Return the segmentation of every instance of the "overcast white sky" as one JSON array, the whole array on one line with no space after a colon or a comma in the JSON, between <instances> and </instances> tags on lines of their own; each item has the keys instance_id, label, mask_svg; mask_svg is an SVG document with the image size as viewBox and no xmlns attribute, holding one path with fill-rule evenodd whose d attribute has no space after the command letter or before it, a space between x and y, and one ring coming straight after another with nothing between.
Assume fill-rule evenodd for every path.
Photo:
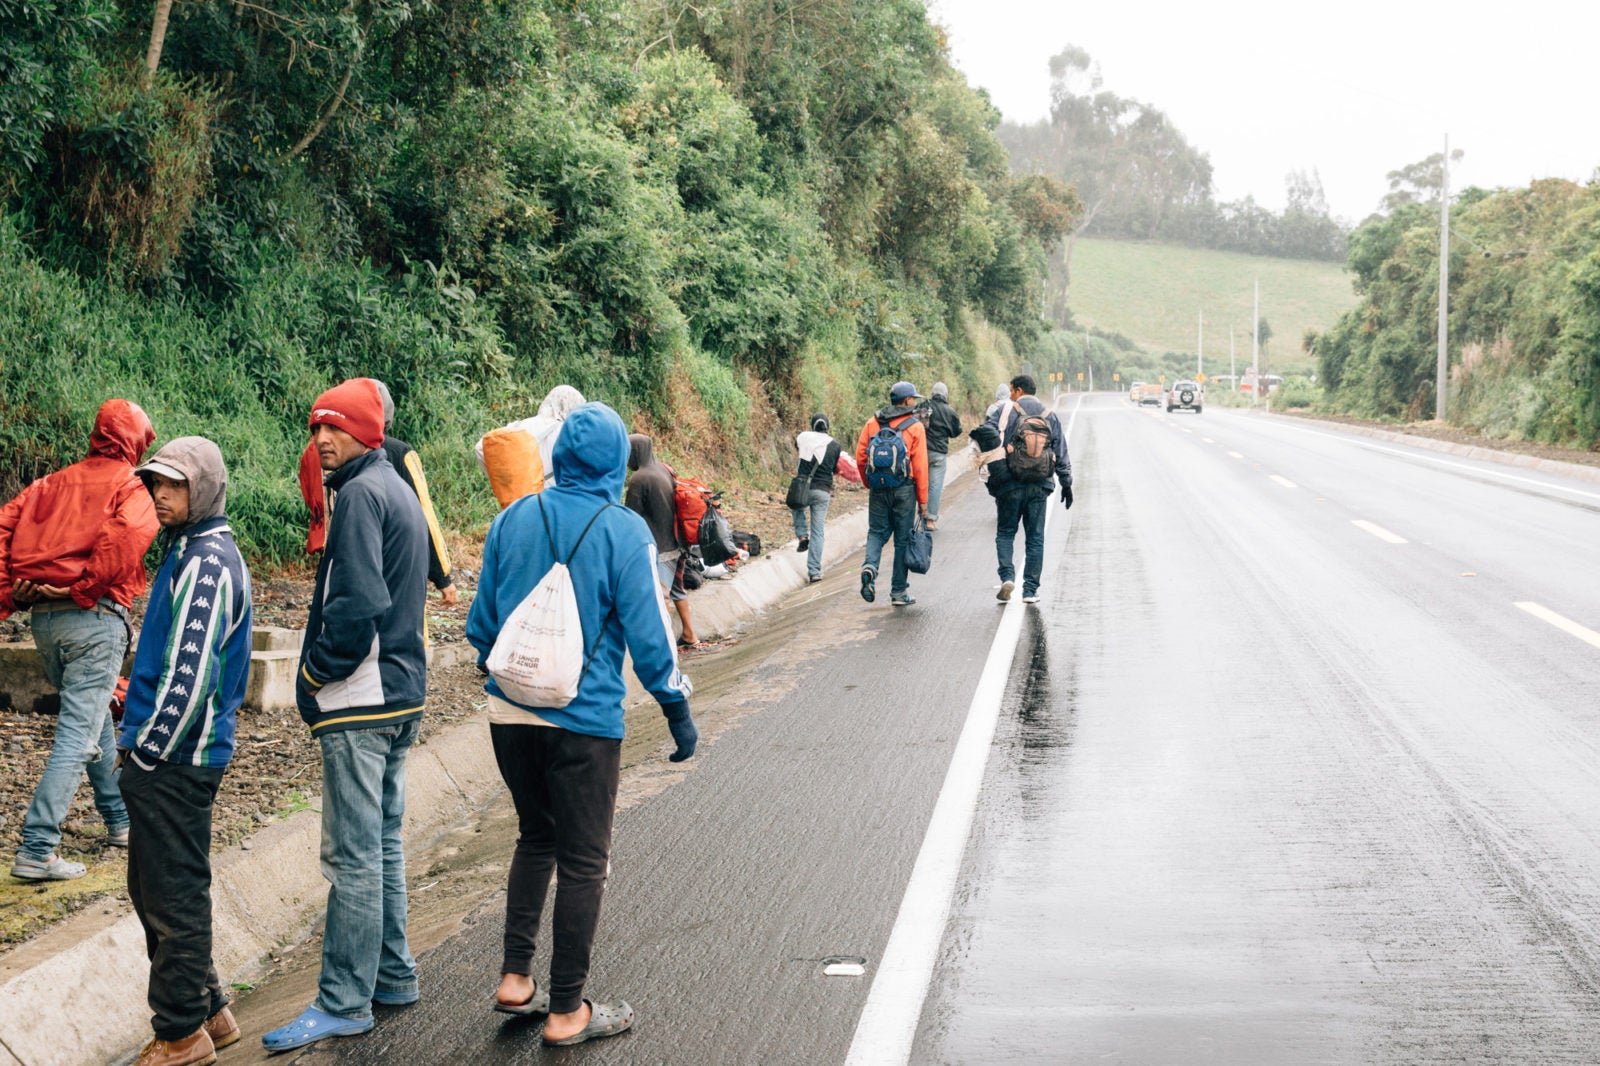
<instances>
[{"instance_id":1,"label":"overcast white sky","mask_svg":"<svg viewBox=\"0 0 1600 1066\"><path fill-rule=\"evenodd\" d=\"M1210 156L1219 201L1250 196L1276 210L1284 203L1284 176L1293 169L1319 170L1333 213L1355 223L1374 210L1387 190L1386 172L1441 150L1445 136L1466 154L1452 174L1451 186L1524 187L1532 178L1555 176L1587 182L1600 164L1600 103L1594 50L1600 38L1600 4L1593 0L1522 0L1448 5L1407 0L1348 0L1320 4L1294 0L1102 0L1094 4L1064 0L927 0L931 17L949 30L952 57L972 85L985 88L1007 119L1024 122L1046 118L1049 105L1048 58L1069 43L1085 48L1101 67L1105 88L1164 109L1191 143Z\"/></svg>"}]
</instances>

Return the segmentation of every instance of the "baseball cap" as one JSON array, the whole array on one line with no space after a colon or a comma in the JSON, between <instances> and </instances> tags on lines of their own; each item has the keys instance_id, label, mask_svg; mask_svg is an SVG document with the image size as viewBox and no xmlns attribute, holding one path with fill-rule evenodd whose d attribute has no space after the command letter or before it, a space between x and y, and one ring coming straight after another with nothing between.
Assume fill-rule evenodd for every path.
<instances>
[{"instance_id":1,"label":"baseball cap","mask_svg":"<svg viewBox=\"0 0 1600 1066\"><path fill-rule=\"evenodd\" d=\"M891 402L898 403L910 398L917 399L923 398L918 392L915 385L908 381L900 381L891 386L890 397Z\"/></svg>"}]
</instances>

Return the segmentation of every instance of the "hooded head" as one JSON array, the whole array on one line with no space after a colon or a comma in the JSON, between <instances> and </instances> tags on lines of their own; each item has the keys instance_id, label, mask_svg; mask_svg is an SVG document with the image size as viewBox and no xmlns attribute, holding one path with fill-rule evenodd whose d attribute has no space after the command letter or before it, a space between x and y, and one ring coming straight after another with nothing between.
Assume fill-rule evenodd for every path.
<instances>
[{"instance_id":1,"label":"hooded head","mask_svg":"<svg viewBox=\"0 0 1600 1066\"><path fill-rule=\"evenodd\" d=\"M90 440L90 454L120 460L131 465L137 463L154 440L155 434L150 420L137 404L123 399L112 399L103 403L99 409Z\"/></svg>"},{"instance_id":2,"label":"hooded head","mask_svg":"<svg viewBox=\"0 0 1600 1066\"><path fill-rule=\"evenodd\" d=\"M810 426L813 431L826 433L829 429L830 425L828 418L824 414L816 413L811 418Z\"/></svg>"},{"instance_id":3,"label":"hooded head","mask_svg":"<svg viewBox=\"0 0 1600 1066\"><path fill-rule=\"evenodd\" d=\"M549 392L539 408L538 415L557 421L563 421L572 413L585 403L584 396L575 388L568 385L558 385Z\"/></svg>"},{"instance_id":4,"label":"hooded head","mask_svg":"<svg viewBox=\"0 0 1600 1066\"><path fill-rule=\"evenodd\" d=\"M149 484L149 475L157 474L187 483L189 491L189 514L186 526L224 515L227 474L222 454L216 444L204 437L190 436L173 439L135 471Z\"/></svg>"},{"instance_id":5,"label":"hooded head","mask_svg":"<svg viewBox=\"0 0 1600 1066\"><path fill-rule=\"evenodd\" d=\"M636 471L653 463L653 439L647 435L635 433L628 436L629 454L627 465L628 471Z\"/></svg>"},{"instance_id":6,"label":"hooded head","mask_svg":"<svg viewBox=\"0 0 1600 1066\"><path fill-rule=\"evenodd\" d=\"M395 406L390 391L385 383L377 379L371 379L378 390L382 406L383 426L386 431L392 425L395 411Z\"/></svg>"},{"instance_id":7,"label":"hooded head","mask_svg":"<svg viewBox=\"0 0 1600 1066\"><path fill-rule=\"evenodd\" d=\"M382 446L384 438L383 405L377 382L367 378L352 378L323 393L313 404L308 423L309 428L324 423L345 431L368 448L376 449Z\"/></svg>"},{"instance_id":8,"label":"hooded head","mask_svg":"<svg viewBox=\"0 0 1600 1066\"><path fill-rule=\"evenodd\" d=\"M932 386L931 397L948 402L948 388L945 382L939 381Z\"/></svg>"},{"instance_id":9,"label":"hooded head","mask_svg":"<svg viewBox=\"0 0 1600 1066\"><path fill-rule=\"evenodd\" d=\"M1010 399L1010 393L1011 391L1009 383L1002 383L996 386L994 397L995 402L1004 402Z\"/></svg>"},{"instance_id":10,"label":"hooded head","mask_svg":"<svg viewBox=\"0 0 1600 1066\"><path fill-rule=\"evenodd\" d=\"M584 403L567 415L552 454L553 466L559 487L602 496L609 500L620 501L630 449L627 432L620 416L603 402Z\"/></svg>"}]
</instances>

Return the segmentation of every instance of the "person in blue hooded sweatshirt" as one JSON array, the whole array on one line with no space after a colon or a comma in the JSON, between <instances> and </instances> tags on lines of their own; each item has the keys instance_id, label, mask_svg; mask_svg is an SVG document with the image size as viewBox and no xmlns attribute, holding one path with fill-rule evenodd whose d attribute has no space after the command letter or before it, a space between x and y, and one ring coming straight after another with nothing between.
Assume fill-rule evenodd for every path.
<instances>
[{"instance_id":1,"label":"person in blue hooded sweatshirt","mask_svg":"<svg viewBox=\"0 0 1600 1066\"><path fill-rule=\"evenodd\" d=\"M569 565L589 659L573 701L558 709L523 706L509 700L492 678L486 684L493 749L519 818L519 834L509 875L501 982L492 1009L516 1015L548 1013L542 1040L549 1045L568 1045L623 1032L633 1024L633 1010L626 1002L594 1003L583 996L608 868L624 726L624 652L631 654L638 679L660 704L676 746L672 762L691 757L699 737L687 702L692 688L678 667L673 637L656 582L656 542L644 518L620 505L630 448L623 420L604 403L586 403L570 413L552 453L557 484L514 502L493 521L484 545L478 591L469 613L466 636L477 650L482 669L509 616L558 560ZM549 983L543 989L531 978L531 963L552 867L558 874L552 916L552 955Z\"/></svg>"}]
</instances>

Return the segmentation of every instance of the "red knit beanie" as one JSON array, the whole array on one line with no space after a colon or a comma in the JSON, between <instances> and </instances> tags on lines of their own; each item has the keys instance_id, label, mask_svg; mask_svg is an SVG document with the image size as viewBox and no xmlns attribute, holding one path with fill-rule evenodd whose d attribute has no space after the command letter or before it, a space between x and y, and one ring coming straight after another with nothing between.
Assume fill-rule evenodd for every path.
<instances>
[{"instance_id":1,"label":"red knit beanie","mask_svg":"<svg viewBox=\"0 0 1600 1066\"><path fill-rule=\"evenodd\" d=\"M323 393L314 403L308 423L309 427L327 424L343 430L368 447L376 449L382 446L384 438L383 404L376 382L367 378L352 378Z\"/></svg>"}]
</instances>

